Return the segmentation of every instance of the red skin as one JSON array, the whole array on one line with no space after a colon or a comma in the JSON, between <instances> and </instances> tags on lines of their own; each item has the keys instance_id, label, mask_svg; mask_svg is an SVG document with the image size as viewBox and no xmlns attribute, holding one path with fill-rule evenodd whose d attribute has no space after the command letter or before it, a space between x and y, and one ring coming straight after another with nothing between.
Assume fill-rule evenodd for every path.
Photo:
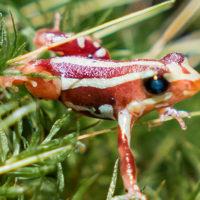
<instances>
[{"instance_id":1,"label":"red skin","mask_svg":"<svg viewBox=\"0 0 200 200\"><path fill-rule=\"evenodd\" d=\"M136 170L135 161L130 148L128 144L128 140L125 134L124 135L120 127L118 127L118 151L120 159L120 166L121 176L123 177L125 188L131 188L135 185L137 184ZM126 173L128 169L129 171L130 169L131 173ZM132 182L133 180L133 184ZM125 155L127 156L124 156Z\"/></svg>"},{"instance_id":2,"label":"red skin","mask_svg":"<svg viewBox=\"0 0 200 200\"><path fill-rule=\"evenodd\" d=\"M100 42L93 38L88 36L85 37L85 46L84 48L80 48L80 47L78 44L77 39L73 40L58 46L50 49L52 51L54 51L61 55L73 55L89 57L88 56L92 55L92 58L95 58L108 59L110 58L110 54L109 54L108 50L105 49L106 52L104 56L100 57L99 57L94 53L96 52L101 48L102 48L99 43L99 47L95 47L94 44L94 42ZM69 34L62 32L58 30L50 29L42 29L38 31L37 32L34 39L34 43L39 47L48 45L56 42L57 41L68 38L74 34Z\"/></svg>"},{"instance_id":3,"label":"red skin","mask_svg":"<svg viewBox=\"0 0 200 200\"><path fill-rule=\"evenodd\" d=\"M103 89L90 87L83 87L71 89L65 91L61 93L61 99L63 103L66 101L72 102L74 105L78 105L88 107L93 107L97 110L97 114L99 114L98 112L98 108L102 105L107 104L112 105L113 109L114 107L114 112L115 118L117 118L118 112L123 109L133 100L133 96L138 95L136 96L140 98L140 100L146 99L149 95L144 93L142 89L141 91L142 86L142 82L141 80L137 80L135 81L129 82L112 87ZM84 113L90 116L92 115L88 112L84 112ZM78 96L76 95L79 94Z\"/></svg>"},{"instance_id":4,"label":"red skin","mask_svg":"<svg viewBox=\"0 0 200 200\"><path fill-rule=\"evenodd\" d=\"M137 185L136 170L134 158L131 152L130 145L127 137L131 134L131 129L135 121L140 117L146 113L156 109L160 110L165 108L165 106L157 108L160 103L150 104L146 106L143 110L138 109L134 109L133 113L123 114L126 110L127 106L133 101L139 104L145 100L152 97L154 95L148 93L144 87L142 78L122 83L112 87L100 88L89 86L70 88L62 91L61 78L50 80L46 80L39 78L33 78L16 76L0 77L0 84L5 87L9 87L13 84L25 84L30 93L39 98L50 99L56 99L60 98L64 104L69 105L65 102L69 102L74 105L89 109L92 107L96 109L93 114L88 111L81 111L85 114L96 117L96 114L100 114L99 107L102 105L108 104L112 106L115 119L117 119L119 123L118 134L118 150L120 159L121 173L125 188L130 196L134 195L144 200L146 198L139 190ZM139 66L114 67L112 69L112 74L109 68L100 69L102 67L95 68L94 66L91 71L87 66L76 65L68 63L52 63L50 58L46 60L41 60L33 62L26 66L17 69L24 73L38 72L51 75L68 78L75 78L80 80L90 78L98 78L99 80L114 77L119 77L125 74L146 70L145 66L137 65ZM172 105L195 94L200 88L200 79L195 81L189 80L179 80L171 82L166 92L173 94L170 99L164 100L161 102L163 105L167 103L168 106ZM184 58L181 54L170 54L158 61L165 64L170 64L170 62L176 62L182 69L183 73L188 74L189 72L181 65ZM148 69L154 70L159 76L169 72L167 68L157 69L156 66L149 66ZM186 90L190 92L187 96L182 92ZM38 84L34 86L31 81L34 81ZM117 64L120 61L110 61ZM130 130L127 134L125 130ZM80 64L82 60L80 56ZM76 111L80 111L72 107Z\"/></svg>"}]
</instances>

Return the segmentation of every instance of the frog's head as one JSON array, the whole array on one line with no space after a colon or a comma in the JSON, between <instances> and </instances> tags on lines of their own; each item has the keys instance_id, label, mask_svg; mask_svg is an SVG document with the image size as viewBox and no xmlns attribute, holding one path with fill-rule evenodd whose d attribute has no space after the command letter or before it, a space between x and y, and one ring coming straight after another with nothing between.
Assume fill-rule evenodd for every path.
<instances>
[{"instance_id":1,"label":"frog's head","mask_svg":"<svg viewBox=\"0 0 200 200\"><path fill-rule=\"evenodd\" d=\"M166 56L162 59L161 59L164 63L166 67L169 71L169 73L165 73L163 77L168 81L169 85L169 86L168 90L173 94L173 98L171 98L172 103L175 103L181 100L192 96L197 93L200 89L200 74L189 65L188 62L187 58L181 54L177 53L171 53Z\"/></svg>"},{"instance_id":2,"label":"frog's head","mask_svg":"<svg viewBox=\"0 0 200 200\"><path fill-rule=\"evenodd\" d=\"M143 85L142 95L141 95L144 99L140 100L139 107L134 105L135 101L130 104L129 107L131 111L135 112L137 107L139 115L143 114L152 110L170 106L182 100L190 97L197 93L200 89L200 74L191 67L188 63L187 58L183 55L179 53L172 53L159 60L155 62L155 65L149 66L151 68L152 74L145 77L141 79L142 81L141 85ZM159 66L155 66L158 62Z\"/></svg>"},{"instance_id":3,"label":"frog's head","mask_svg":"<svg viewBox=\"0 0 200 200\"><path fill-rule=\"evenodd\" d=\"M167 101L170 105L178 102L184 99L192 96L200 90L200 74L191 67L188 63L188 62L187 58L183 55L179 53L171 53L166 56L160 60L164 65L164 73L161 69L161 74L159 74L159 71L152 77L149 78L144 81L144 85L147 92L157 95L160 94L168 94L168 98Z\"/></svg>"}]
</instances>

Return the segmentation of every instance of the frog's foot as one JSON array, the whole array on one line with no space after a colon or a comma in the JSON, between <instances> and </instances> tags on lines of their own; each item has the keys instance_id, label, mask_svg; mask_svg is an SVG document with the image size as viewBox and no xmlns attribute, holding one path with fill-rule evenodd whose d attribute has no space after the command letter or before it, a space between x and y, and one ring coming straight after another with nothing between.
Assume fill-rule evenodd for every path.
<instances>
[{"instance_id":1,"label":"frog's foot","mask_svg":"<svg viewBox=\"0 0 200 200\"><path fill-rule=\"evenodd\" d=\"M171 117L175 118L179 123L182 129L182 130L186 130L187 128L186 124L185 123L182 118L185 117L190 118L191 116L188 112L184 111L179 111L171 107L166 107L168 108L161 108L163 109L159 110L160 116L161 117L159 117L161 121L165 121L167 119L165 118Z\"/></svg>"},{"instance_id":2,"label":"frog's foot","mask_svg":"<svg viewBox=\"0 0 200 200\"><path fill-rule=\"evenodd\" d=\"M113 197L112 200L147 200L147 197L138 190L137 191L133 191L123 195Z\"/></svg>"}]
</instances>

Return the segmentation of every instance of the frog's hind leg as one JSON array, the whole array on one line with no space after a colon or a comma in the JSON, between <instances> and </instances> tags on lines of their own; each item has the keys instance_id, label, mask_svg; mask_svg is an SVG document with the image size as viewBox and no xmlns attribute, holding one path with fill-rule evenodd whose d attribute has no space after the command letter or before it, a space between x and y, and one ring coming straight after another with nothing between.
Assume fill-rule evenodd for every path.
<instances>
[{"instance_id":1,"label":"frog's hind leg","mask_svg":"<svg viewBox=\"0 0 200 200\"><path fill-rule=\"evenodd\" d=\"M121 111L120 111L118 115L118 121L119 125L118 130L118 151L120 159L120 169L125 189L126 189L127 193L124 197L127 199L147 200L146 196L140 192L140 190L137 184L136 169L134 158L131 151L130 146L131 129L134 122L132 115L125 109Z\"/></svg>"}]
</instances>

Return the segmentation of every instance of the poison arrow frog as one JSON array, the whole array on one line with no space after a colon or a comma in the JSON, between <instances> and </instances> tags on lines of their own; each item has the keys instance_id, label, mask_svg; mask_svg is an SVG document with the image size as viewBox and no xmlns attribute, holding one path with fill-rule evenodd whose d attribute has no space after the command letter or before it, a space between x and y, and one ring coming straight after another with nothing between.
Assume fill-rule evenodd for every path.
<instances>
[{"instance_id":1,"label":"poison arrow frog","mask_svg":"<svg viewBox=\"0 0 200 200\"><path fill-rule=\"evenodd\" d=\"M124 186L127 192L124 196L124 199L131 199L135 197L137 199L146 200L147 198L140 190L137 183L135 162L130 148L131 130L136 120L137 120L145 114L156 109L163 121L168 116L176 118L183 129L187 129L182 117L189 117L188 113L184 111L178 111L171 107L172 105L197 93L200 88L200 74L189 65L186 57L178 53L172 53L159 60L139 59L128 61L122 61L94 59L78 56L67 56L50 58L33 61L24 66L12 68L26 74L35 72L50 75L57 76L58 78L51 80L39 78L33 78L25 76L14 76L0 77L0 85L4 87L10 87L13 85L24 84L31 94L37 98L50 99L54 100L59 99L67 106L78 112L97 118L118 120L118 151L120 159L120 168Z\"/></svg>"}]
</instances>

